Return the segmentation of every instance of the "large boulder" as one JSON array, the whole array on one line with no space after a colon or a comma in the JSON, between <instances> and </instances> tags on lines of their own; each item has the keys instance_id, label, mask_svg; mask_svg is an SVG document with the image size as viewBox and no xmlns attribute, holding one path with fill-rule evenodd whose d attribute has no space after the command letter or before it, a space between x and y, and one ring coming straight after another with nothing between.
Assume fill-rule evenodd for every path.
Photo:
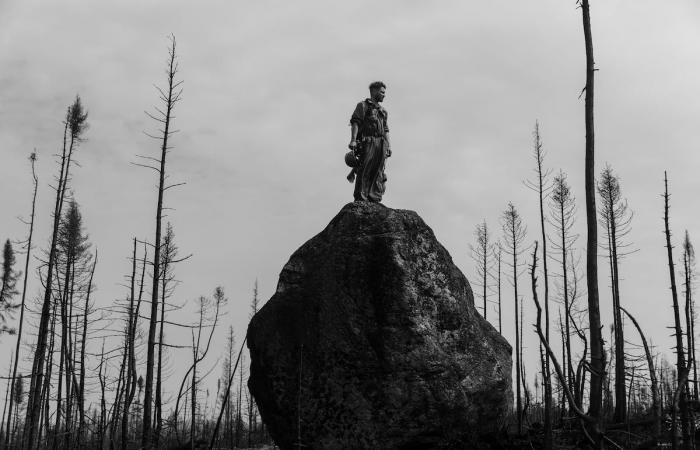
<instances>
[{"instance_id":1,"label":"large boulder","mask_svg":"<svg viewBox=\"0 0 700 450\"><path fill-rule=\"evenodd\" d=\"M352 449L476 448L498 430L512 405L511 376L511 346L475 309L471 286L423 220L413 211L391 209L380 204L355 202L345 206L329 225L295 252L281 272L276 293L250 321L247 336L251 359L249 386L271 436L281 448Z\"/></svg>"}]
</instances>

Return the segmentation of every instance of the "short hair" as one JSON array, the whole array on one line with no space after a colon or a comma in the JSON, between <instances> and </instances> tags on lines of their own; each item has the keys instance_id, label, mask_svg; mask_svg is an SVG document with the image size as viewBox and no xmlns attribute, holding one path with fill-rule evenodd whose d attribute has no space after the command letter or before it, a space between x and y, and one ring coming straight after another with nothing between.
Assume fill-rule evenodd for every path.
<instances>
[{"instance_id":1,"label":"short hair","mask_svg":"<svg viewBox=\"0 0 700 450\"><path fill-rule=\"evenodd\" d=\"M374 81L369 85L369 89L370 91L381 88L386 88L386 86L384 82L380 81Z\"/></svg>"}]
</instances>

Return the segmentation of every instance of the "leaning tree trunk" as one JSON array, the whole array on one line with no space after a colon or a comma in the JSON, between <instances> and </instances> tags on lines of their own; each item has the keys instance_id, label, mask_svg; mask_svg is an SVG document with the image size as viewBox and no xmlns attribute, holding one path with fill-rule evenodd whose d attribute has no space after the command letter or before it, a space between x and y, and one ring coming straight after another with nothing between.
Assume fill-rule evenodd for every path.
<instances>
[{"instance_id":1,"label":"leaning tree trunk","mask_svg":"<svg viewBox=\"0 0 700 450\"><path fill-rule=\"evenodd\" d=\"M626 310L623 307L619 307L630 319L640 335L644 349L650 375L652 398L652 407L654 418L654 426L655 438L661 437L661 404L659 400L659 393L657 377L656 375L653 358L645 336L641 328L635 318Z\"/></svg>"},{"instance_id":2,"label":"leaning tree trunk","mask_svg":"<svg viewBox=\"0 0 700 450\"><path fill-rule=\"evenodd\" d=\"M547 248L547 238L545 229L544 206L544 185L543 158L538 124L536 124L536 141L537 169L540 220L542 241L542 251L544 290L545 330L545 337L549 343L550 337L549 287ZM545 450L551 450L553 445L552 424L552 392L550 362L549 356L545 353L544 355L542 371L544 388L544 402L545 406L544 417L545 436L544 443Z\"/></svg>"}]
</instances>

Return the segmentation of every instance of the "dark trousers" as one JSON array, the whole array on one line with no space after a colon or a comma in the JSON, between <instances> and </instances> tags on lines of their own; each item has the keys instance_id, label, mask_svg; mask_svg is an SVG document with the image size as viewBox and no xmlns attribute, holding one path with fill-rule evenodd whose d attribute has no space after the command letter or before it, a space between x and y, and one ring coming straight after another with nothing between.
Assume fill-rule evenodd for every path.
<instances>
[{"instance_id":1,"label":"dark trousers","mask_svg":"<svg viewBox=\"0 0 700 450\"><path fill-rule=\"evenodd\" d=\"M356 178L354 192L354 199L357 201L363 201L380 202L385 190L385 183L387 178L384 172L384 168L386 156L384 137L365 137L362 142L362 147L360 163L356 170Z\"/></svg>"}]
</instances>

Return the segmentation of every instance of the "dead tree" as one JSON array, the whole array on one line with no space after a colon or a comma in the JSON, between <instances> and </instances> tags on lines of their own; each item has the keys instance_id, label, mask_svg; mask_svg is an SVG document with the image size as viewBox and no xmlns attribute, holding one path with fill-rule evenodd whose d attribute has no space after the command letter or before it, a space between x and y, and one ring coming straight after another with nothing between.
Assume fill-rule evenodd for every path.
<instances>
[{"instance_id":1,"label":"dead tree","mask_svg":"<svg viewBox=\"0 0 700 450\"><path fill-rule=\"evenodd\" d=\"M23 277L23 282L20 306L20 312L19 323L14 354L10 388L11 389L8 415L6 425L6 430L9 430L12 416L13 396L14 381L17 375L18 362L20 355L21 340L23 335L23 329L29 265L31 255L34 226L35 210L38 187L38 178L35 170L36 156L36 152L31 152L29 159L31 164L33 185L33 192L30 218L28 222L29 230L27 238L25 242L25 267ZM7 431L4 438L4 448L9 448L10 440L10 435Z\"/></svg>"},{"instance_id":2,"label":"dead tree","mask_svg":"<svg viewBox=\"0 0 700 450\"><path fill-rule=\"evenodd\" d=\"M49 333L50 337L49 342L48 353L46 356L46 375L44 379L43 386L41 386L40 411L38 437L37 441L42 442L42 433L44 429L48 435L50 428L49 420L50 416L49 403L51 388L52 371L54 365L53 360L56 337L57 307L58 302L54 301L52 306ZM44 426L40 426L43 422ZM51 437L55 439L56 436Z\"/></svg>"},{"instance_id":3,"label":"dead tree","mask_svg":"<svg viewBox=\"0 0 700 450\"><path fill-rule=\"evenodd\" d=\"M597 426L599 419L586 413L576 404L573 394L566 384L566 378L557 359L555 354L546 338L542 329L542 309L538 299L537 290L537 278L536 274L537 258L537 250L538 244L536 240L535 243L530 271L533 300L537 310L537 319L535 324L535 328L540 341L548 354L565 394L568 398L570 404L574 405L573 410L581 422L581 429L591 445L597 448L603 448L602 446L607 443L618 449L622 448L609 438L605 436ZM587 429L589 427L601 434L591 435Z\"/></svg>"},{"instance_id":4,"label":"dead tree","mask_svg":"<svg viewBox=\"0 0 700 450\"><path fill-rule=\"evenodd\" d=\"M693 379L693 399L698 401L698 382L695 343L695 314L693 292L693 285L695 266L695 259L694 248L690 240L688 231L686 230L683 244L684 276L686 303L686 333L688 344L688 349L689 357L692 361Z\"/></svg>"},{"instance_id":5,"label":"dead tree","mask_svg":"<svg viewBox=\"0 0 700 450\"><path fill-rule=\"evenodd\" d=\"M160 136L150 136L160 142L160 158L142 157L147 163L138 165L153 169L158 173L159 179L156 209L156 216L154 246L150 317L148 331L145 390L143 409L143 420L141 445L146 450L150 450L153 444L152 427L153 384L155 364L156 331L158 323L158 315L161 251L161 240L164 191L177 185L166 185L166 158L170 148L169 139L176 131L171 128L174 108L181 98L182 91L180 87L183 82L176 79L178 72L178 64L176 54L176 42L174 36L171 36L167 66L167 86L165 90L157 88L163 108L156 108L156 114L147 114L162 126Z\"/></svg>"},{"instance_id":6,"label":"dead tree","mask_svg":"<svg viewBox=\"0 0 700 450\"><path fill-rule=\"evenodd\" d=\"M488 280L490 276L491 268L492 264L490 258L493 251L493 245L490 240L490 234L485 220L476 226L474 233L475 239L475 245L470 245L471 256L476 265L476 270L477 280L476 285L481 288L483 309L483 317L487 320L487 305L488 289L489 285Z\"/></svg>"},{"instance_id":7,"label":"dead tree","mask_svg":"<svg viewBox=\"0 0 700 450\"><path fill-rule=\"evenodd\" d=\"M627 310L622 307L620 308L630 319L640 335L644 349L648 367L651 382L652 400L652 409L654 417L654 422L655 438L661 437L661 416L662 406L659 397L659 391L654 362L647 340L641 328L636 320Z\"/></svg>"},{"instance_id":8,"label":"dead tree","mask_svg":"<svg viewBox=\"0 0 700 450\"><path fill-rule=\"evenodd\" d=\"M586 382L586 373L589 369L588 356L588 339L586 335L587 327L584 320L588 316L586 308L578 309L578 301L582 296L579 288L579 284L583 278L579 272L576 258L572 248L568 253L571 257L568 265L569 271L568 281L569 303L569 319L575 335L578 337L583 345L583 349L577 362L571 365L573 370L575 367L574 386L570 388L579 408L582 408Z\"/></svg>"},{"instance_id":9,"label":"dead tree","mask_svg":"<svg viewBox=\"0 0 700 450\"><path fill-rule=\"evenodd\" d=\"M560 307L557 312L558 314L558 319L559 331L561 342L561 359L563 367L563 372L567 377L566 382L569 382L570 365L566 362L568 361L566 348L567 336L565 336L566 329L564 323L564 319L562 315L562 308ZM560 409L559 414L560 425L563 426L566 413L566 397L563 392L563 390L560 385L558 389L559 393L559 405ZM555 376L555 381L559 381L558 380Z\"/></svg>"},{"instance_id":10,"label":"dead tree","mask_svg":"<svg viewBox=\"0 0 700 450\"><path fill-rule=\"evenodd\" d=\"M680 407L684 448L690 449L690 427L688 421L687 394L687 384L691 362L689 354L687 364L685 356L680 311L675 276L675 267L673 257L673 247L671 241L671 235L669 221L669 199L667 175L664 171L664 226L670 279L673 309L674 313L674 332L676 343L676 368L678 379L677 387L673 397L672 438L672 448L677 449L679 444L676 429L676 423L678 410Z\"/></svg>"},{"instance_id":11,"label":"dead tree","mask_svg":"<svg viewBox=\"0 0 700 450\"><path fill-rule=\"evenodd\" d=\"M137 239L133 238L133 250L131 260L131 271L129 277L129 293L125 310L126 324L124 328L124 337L122 349L122 361L114 403L114 412L111 419L110 430L112 442L119 433L120 449L126 450L128 443L128 436L129 424L131 416L130 409L135 396L138 383L136 369L136 341L138 322L145 284L145 276L148 253L148 247L144 242L143 256L141 260L140 278L137 271ZM117 434L117 427L121 428Z\"/></svg>"},{"instance_id":12,"label":"dead tree","mask_svg":"<svg viewBox=\"0 0 700 450\"><path fill-rule=\"evenodd\" d=\"M198 324L192 326L193 350L193 361L183 377L176 399L175 409L173 414L174 420L174 429L179 443L178 418L180 401L183 396L183 392L187 379L191 376L191 398L196 397L197 381L197 367L204 359L208 353L214 333L220 317L220 309L227 301L222 287L217 287L214 292L214 312L207 318L207 311L211 304L211 301L205 297L200 297L199 302L199 320ZM192 399L191 424L191 439L195 440L195 416L196 402ZM210 332L205 346L203 350L200 348L202 327L210 327ZM194 332L195 328L197 331L197 335L195 339ZM208 323L204 322L208 319Z\"/></svg>"},{"instance_id":13,"label":"dead tree","mask_svg":"<svg viewBox=\"0 0 700 450\"><path fill-rule=\"evenodd\" d=\"M613 321L615 353L615 400L614 421L621 424L627 420L627 414L626 405L627 401L625 377L626 373L624 338L624 324L622 319L619 284L619 262L627 254L625 249L629 244L624 241L625 236L629 233L632 216L626 201L622 198L619 178L608 164L603 170L597 185L597 190L601 200L600 215L605 227L607 242L607 248L610 269L611 289L613 305Z\"/></svg>"},{"instance_id":14,"label":"dead tree","mask_svg":"<svg viewBox=\"0 0 700 450\"><path fill-rule=\"evenodd\" d=\"M550 340L549 284L548 260L547 247L547 235L545 227L545 200L551 192L551 186L549 182L550 171L544 167L545 152L543 148L538 122L536 122L533 134L533 155L535 162L535 180L525 182L526 186L538 194L540 227L542 242L542 252L544 287L545 337ZM552 398L551 371L548 357L542 351L542 376L543 380L545 409L544 414L544 428L545 433L544 448L548 450L552 448Z\"/></svg>"},{"instance_id":15,"label":"dead tree","mask_svg":"<svg viewBox=\"0 0 700 450\"><path fill-rule=\"evenodd\" d=\"M155 398L155 414L154 447L159 448L160 440L163 426L162 409L162 382L164 342L165 335L164 330L166 322L166 301L173 293L175 288L178 283L174 275L174 268L176 264L189 258L189 254L186 258L178 258L178 253L179 249L175 243L175 236L172 226L168 221L163 242L161 255L160 284L160 299L161 305L160 312L158 346Z\"/></svg>"},{"instance_id":16,"label":"dead tree","mask_svg":"<svg viewBox=\"0 0 700 450\"><path fill-rule=\"evenodd\" d=\"M575 385L575 377L571 345L572 299L569 273L574 262L572 256L572 249L578 237L573 231L575 219L575 199L572 194L565 174L560 171L558 175L554 177L552 191L550 199L550 221L555 230L555 236L551 240L554 251L554 258L561 266L561 282L559 289L564 308L563 335L564 339L565 355L563 362L569 388L573 390Z\"/></svg>"},{"instance_id":17,"label":"dead tree","mask_svg":"<svg viewBox=\"0 0 700 450\"><path fill-rule=\"evenodd\" d=\"M9 239L7 239L3 247L3 258L2 269L0 273L0 335L5 332L14 333L14 329L7 327L5 324L7 320L6 314L12 311L19 305L12 304L12 298L18 293L16 289L16 284L20 275L15 269L16 258L14 250ZM14 397L15 377L11 371L8 378L8 384L2 419L0 423L0 435L4 435L3 442L6 447L9 439L11 419L13 416L12 404L14 403ZM8 394L10 397L9 411L6 410L8 405ZM13 366L13 360L11 356L10 366ZM15 374L17 365L15 362L14 367ZM7 427L5 427L5 420L7 417ZM19 339L16 344L19 348ZM20 331L22 325L20 322ZM5 429L4 433L1 432Z\"/></svg>"},{"instance_id":18,"label":"dead tree","mask_svg":"<svg viewBox=\"0 0 700 450\"><path fill-rule=\"evenodd\" d=\"M241 355L241 363L239 373L238 388L237 399L236 440L235 444L238 448L241 444L241 438L243 430L243 418L242 411L243 413L242 405L243 393L245 362L245 355Z\"/></svg>"},{"instance_id":19,"label":"dead tree","mask_svg":"<svg viewBox=\"0 0 700 450\"><path fill-rule=\"evenodd\" d=\"M85 301L83 314L82 333L80 355L80 367L79 380L78 403L79 412L78 439L80 448L83 448L86 422L85 395L86 361L86 347L87 343L88 317L91 306L90 303L90 296L93 290L93 281L95 270L97 263L97 250L95 250L92 267L90 273L85 296Z\"/></svg>"},{"instance_id":20,"label":"dead tree","mask_svg":"<svg viewBox=\"0 0 700 450\"><path fill-rule=\"evenodd\" d=\"M222 402L222 406L219 412L216 423L209 442L208 450L212 450L216 441L225 408L224 405L227 404L229 399L232 385L238 368L242 366L242 357L247 338L247 334L242 341L236 360L236 362L230 373L224 393L224 397ZM242 370L238 372L242 375ZM239 415L240 417L240 410Z\"/></svg>"},{"instance_id":21,"label":"dead tree","mask_svg":"<svg viewBox=\"0 0 700 450\"><path fill-rule=\"evenodd\" d=\"M90 244L83 228L82 215L76 201L71 199L59 227L56 254L56 285L54 289L60 306L60 353L58 371L57 405L56 409L55 434L60 433L63 437L63 448L70 448L73 439L80 437L81 428L77 433L73 430L74 418L74 406L78 408L78 415L85 412L81 410L80 391L80 383L78 379L78 365L81 361L77 349L79 338L78 330L81 326L75 300L88 296L87 289L91 289L90 267L93 257L89 250ZM65 389L65 409L61 409L62 389ZM88 310L84 310L83 321L86 328ZM63 425L64 430L60 431L62 414L64 418ZM58 442L54 438L53 449L57 448Z\"/></svg>"},{"instance_id":22,"label":"dead tree","mask_svg":"<svg viewBox=\"0 0 700 450\"><path fill-rule=\"evenodd\" d=\"M589 330L590 336L589 342L591 358L590 365L590 386L589 415L595 419L591 429L593 436L603 436L603 417L601 413L603 381L605 368L605 357L600 314L597 261L598 243L597 214L595 192L595 143L594 120L594 85L595 65L594 61L589 4L589 0L578 0L581 7L586 55L585 115L586 142L585 161L585 185L587 232L586 255L587 260L586 269L588 300ZM596 443L596 447L603 447L600 438Z\"/></svg>"},{"instance_id":23,"label":"dead tree","mask_svg":"<svg viewBox=\"0 0 700 450\"><path fill-rule=\"evenodd\" d=\"M4 332L13 332L15 331L5 326L6 320L5 314L13 310L17 306L12 303L13 298L18 292L16 289L16 284L20 275L15 269L16 259L15 252L9 239L7 239L3 247L3 258L2 271L0 274L0 335Z\"/></svg>"},{"instance_id":24,"label":"dead tree","mask_svg":"<svg viewBox=\"0 0 700 450\"><path fill-rule=\"evenodd\" d=\"M226 351L223 366L223 372L218 382L219 387L223 385L225 390L221 392L220 398L222 411L223 425L222 439L229 448L234 448L233 415L233 408L230 390L232 389L228 381L232 376L234 362L235 338L233 327L229 325L226 342Z\"/></svg>"},{"instance_id":25,"label":"dead tree","mask_svg":"<svg viewBox=\"0 0 700 450\"><path fill-rule=\"evenodd\" d=\"M519 318L519 309L518 279L522 264L518 259L523 251L522 247L526 234L526 228L523 223L520 215L513 204L509 203L501 218L501 223L504 235L504 250L512 259L508 262L512 271L510 280L514 289L515 326L516 342L516 413L518 417L518 434L522 433L522 419L523 410L521 390L522 356L522 351L520 335L521 326Z\"/></svg>"},{"instance_id":26,"label":"dead tree","mask_svg":"<svg viewBox=\"0 0 700 450\"><path fill-rule=\"evenodd\" d=\"M494 257L496 261L497 271L497 277L496 281L497 287L498 318L498 324L499 334L502 334L502 284L501 280L502 274L502 255L503 251L500 241L495 245L494 252Z\"/></svg>"},{"instance_id":27,"label":"dead tree","mask_svg":"<svg viewBox=\"0 0 700 450\"><path fill-rule=\"evenodd\" d=\"M190 394L191 404L190 438L193 450L194 441L196 437L196 423L197 401L197 388L198 390L197 377L198 353L201 340L201 336L203 321L206 297L200 297L200 306L199 323L197 329L197 337L195 341L195 334L193 330L191 330L192 338L192 347L193 359Z\"/></svg>"},{"instance_id":28,"label":"dead tree","mask_svg":"<svg viewBox=\"0 0 700 450\"><path fill-rule=\"evenodd\" d=\"M83 135L87 127L87 114L82 105L80 97L76 97L74 103L68 108L64 124L64 133L62 153L60 157L60 170L57 179L55 204L53 214L53 228L50 246L48 252L49 256L46 266L45 287L32 368L24 430L23 449L29 450L34 448L41 410L41 394L45 372L45 364L50 312L53 293L56 248L59 226L62 215L64 199L70 177L70 168L74 152L83 139Z\"/></svg>"},{"instance_id":29,"label":"dead tree","mask_svg":"<svg viewBox=\"0 0 700 450\"><path fill-rule=\"evenodd\" d=\"M248 416L248 447L252 449L252 435L256 428L257 418L256 405L252 394L248 388L247 396ZM251 310L249 316L250 321L258 311L259 307L258 285L258 281L256 278L253 291L253 297L251 301Z\"/></svg>"},{"instance_id":30,"label":"dead tree","mask_svg":"<svg viewBox=\"0 0 700 450\"><path fill-rule=\"evenodd\" d=\"M104 366L105 362L105 343L103 337L102 350L100 354L100 363L98 367L98 380L100 387L100 414L97 426L97 438L96 440L100 448L105 448L106 444L107 417L106 390L106 378Z\"/></svg>"},{"instance_id":31,"label":"dead tree","mask_svg":"<svg viewBox=\"0 0 700 450\"><path fill-rule=\"evenodd\" d=\"M8 423L7 427L5 427L5 420L8 416L8 412L7 412L9 400L8 397L12 389L11 382L12 384L12 378L11 376L12 372L11 367L8 371L6 382L5 399L3 406L2 420L0 422L0 435L7 437L9 433L10 424ZM12 357L11 355L10 366L14 365L13 364ZM1 447L0 448L7 448L6 444L5 446ZM9 415L11 417L11 411Z\"/></svg>"}]
</instances>

